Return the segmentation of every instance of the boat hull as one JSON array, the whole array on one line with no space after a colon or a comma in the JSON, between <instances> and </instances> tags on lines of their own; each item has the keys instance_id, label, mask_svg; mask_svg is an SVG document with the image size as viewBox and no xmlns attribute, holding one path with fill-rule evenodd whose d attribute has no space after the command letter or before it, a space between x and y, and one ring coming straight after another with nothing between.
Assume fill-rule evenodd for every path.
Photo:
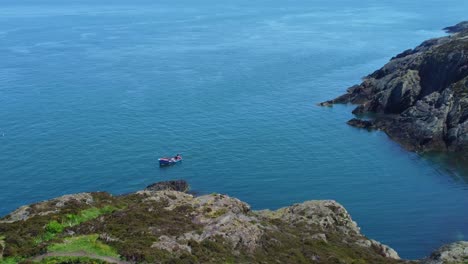
<instances>
[{"instance_id":1,"label":"boat hull","mask_svg":"<svg viewBox=\"0 0 468 264\"><path fill-rule=\"evenodd\" d=\"M166 158L161 158L159 159L158 159L160 167L161 166L170 166L178 163L182 161L182 159Z\"/></svg>"}]
</instances>

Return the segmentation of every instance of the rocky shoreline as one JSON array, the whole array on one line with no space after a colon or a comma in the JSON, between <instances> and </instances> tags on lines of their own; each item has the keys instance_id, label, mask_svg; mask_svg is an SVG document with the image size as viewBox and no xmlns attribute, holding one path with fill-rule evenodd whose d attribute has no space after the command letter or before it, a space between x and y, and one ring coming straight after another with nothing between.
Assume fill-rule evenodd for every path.
<instances>
[{"instance_id":1,"label":"rocky shoreline","mask_svg":"<svg viewBox=\"0 0 468 264\"><path fill-rule=\"evenodd\" d=\"M309 201L272 211L268 210L255 211L247 204L235 198L220 194L196 196L187 193L189 185L184 181L170 181L153 184L138 192L120 196L113 196L107 193L84 193L69 195L30 205L21 207L0 220L0 263L429 263L463 263L468 261L468 242L459 242L443 247L424 260L402 260L393 249L363 235L344 207L332 200L318 201Z\"/></svg>"},{"instance_id":2,"label":"rocky shoreline","mask_svg":"<svg viewBox=\"0 0 468 264\"><path fill-rule=\"evenodd\" d=\"M351 119L347 124L362 128L383 130L392 138L407 148L414 151L423 151L450 152L463 159L468 161L468 22L463 22L445 29L451 35L426 41L414 49L407 50L392 58L385 66L364 78L363 82L348 89L347 93L332 100L320 103L321 106L330 106L334 104L350 103L359 105L353 112L358 118Z\"/></svg>"}]
</instances>

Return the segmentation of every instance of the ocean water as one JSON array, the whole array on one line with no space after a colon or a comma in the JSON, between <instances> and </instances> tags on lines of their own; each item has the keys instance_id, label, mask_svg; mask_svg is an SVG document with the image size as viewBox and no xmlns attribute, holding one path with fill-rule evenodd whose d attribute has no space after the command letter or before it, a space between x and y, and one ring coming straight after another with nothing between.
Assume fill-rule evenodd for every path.
<instances>
[{"instance_id":1,"label":"ocean water","mask_svg":"<svg viewBox=\"0 0 468 264\"><path fill-rule=\"evenodd\" d=\"M467 19L468 2L464 0L434 1L337 1L263 1L126 1L5 1L0 2L0 215L4 215L19 206L69 193L88 191L108 191L118 195L138 190L153 182L172 179L186 179L197 193L221 192L237 197L251 204L254 209L276 208L311 199L334 199L345 206L367 236L390 245L406 258L421 258L444 243L468 238L468 172L435 156L425 157L406 151L381 132L370 132L349 127L345 122L352 117L353 106L317 107L316 103L333 98L399 53L427 39L444 35L442 28ZM159 168L156 163L158 156L173 155L179 152L185 157L182 164L168 168Z\"/></svg>"}]
</instances>

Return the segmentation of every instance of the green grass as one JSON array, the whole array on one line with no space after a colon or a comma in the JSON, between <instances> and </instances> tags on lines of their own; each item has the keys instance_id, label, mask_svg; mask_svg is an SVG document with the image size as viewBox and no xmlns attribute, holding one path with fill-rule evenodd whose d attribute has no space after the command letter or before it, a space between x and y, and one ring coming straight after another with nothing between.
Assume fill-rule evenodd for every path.
<instances>
[{"instance_id":1,"label":"green grass","mask_svg":"<svg viewBox=\"0 0 468 264\"><path fill-rule=\"evenodd\" d=\"M14 264L18 263L23 260L22 258L18 257L9 257L5 258L0 258L0 264Z\"/></svg>"},{"instance_id":2,"label":"green grass","mask_svg":"<svg viewBox=\"0 0 468 264\"><path fill-rule=\"evenodd\" d=\"M111 206L105 206L101 208L94 207L87 209L83 210L78 214L67 214L62 218L61 223L55 220L51 221L47 224L45 230L47 231L41 236L35 239L35 243L39 244L45 241L48 241L54 238L59 234L62 233L65 228L75 226L87 221L94 219L102 215L107 214L113 212L119 208Z\"/></svg>"},{"instance_id":3,"label":"green grass","mask_svg":"<svg viewBox=\"0 0 468 264\"><path fill-rule=\"evenodd\" d=\"M64 219L62 223L63 226L71 227L96 218L104 214L107 214L119 209L112 206L104 206L106 207L99 208L91 207L93 208L86 209L82 211L77 215L71 214L67 214Z\"/></svg>"},{"instance_id":4,"label":"green grass","mask_svg":"<svg viewBox=\"0 0 468 264\"><path fill-rule=\"evenodd\" d=\"M48 247L48 251L51 252L70 253L79 251L97 255L101 256L105 256L119 258L117 251L113 248L99 241L97 233L92 235L86 235L68 238L65 239L63 243L52 244L52 245Z\"/></svg>"},{"instance_id":5,"label":"green grass","mask_svg":"<svg viewBox=\"0 0 468 264\"><path fill-rule=\"evenodd\" d=\"M46 264L95 264L103 264L107 263L107 262L100 260L90 258L86 257L47 257L49 258L45 258L39 262L37 263Z\"/></svg>"},{"instance_id":6,"label":"green grass","mask_svg":"<svg viewBox=\"0 0 468 264\"><path fill-rule=\"evenodd\" d=\"M223 208L216 211L213 211L209 212L207 216L211 218L217 218L225 214L226 212L227 214L227 209Z\"/></svg>"}]
</instances>

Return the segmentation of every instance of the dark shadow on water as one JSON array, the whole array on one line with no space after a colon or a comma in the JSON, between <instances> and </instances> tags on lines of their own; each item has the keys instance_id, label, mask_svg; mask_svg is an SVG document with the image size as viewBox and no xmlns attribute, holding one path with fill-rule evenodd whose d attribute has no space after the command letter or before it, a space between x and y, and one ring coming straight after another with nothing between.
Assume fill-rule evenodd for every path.
<instances>
[{"instance_id":1,"label":"dark shadow on water","mask_svg":"<svg viewBox=\"0 0 468 264\"><path fill-rule=\"evenodd\" d=\"M167 170L172 169L183 166L183 161L179 161L178 163L169 165L162 165L162 166L158 164L154 165L160 168L159 169L163 171Z\"/></svg>"},{"instance_id":2,"label":"dark shadow on water","mask_svg":"<svg viewBox=\"0 0 468 264\"><path fill-rule=\"evenodd\" d=\"M465 184L468 188L468 157L458 154L454 153L438 152L429 152L425 153L417 153L416 156L427 161L428 161L429 165L440 171L441 173L450 175L455 182ZM386 116L381 114L373 113L365 113L363 114L355 114L354 117L364 120L374 120L379 117ZM358 129L365 130L370 133L374 133L377 131L374 129L356 128ZM405 147L388 137L390 141L391 140L395 142L403 148Z\"/></svg>"},{"instance_id":3,"label":"dark shadow on water","mask_svg":"<svg viewBox=\"0 0 468 264\"><path fill-rule=\"evenodd\" d=\"M451 176L455 181L459 183L463 183L468 185L468 160L458 155L451 153L431 152L427 152L429 153L420 154L420 157L431 162L435 166L439 169Z\"/></svg>"}]
</instances>

